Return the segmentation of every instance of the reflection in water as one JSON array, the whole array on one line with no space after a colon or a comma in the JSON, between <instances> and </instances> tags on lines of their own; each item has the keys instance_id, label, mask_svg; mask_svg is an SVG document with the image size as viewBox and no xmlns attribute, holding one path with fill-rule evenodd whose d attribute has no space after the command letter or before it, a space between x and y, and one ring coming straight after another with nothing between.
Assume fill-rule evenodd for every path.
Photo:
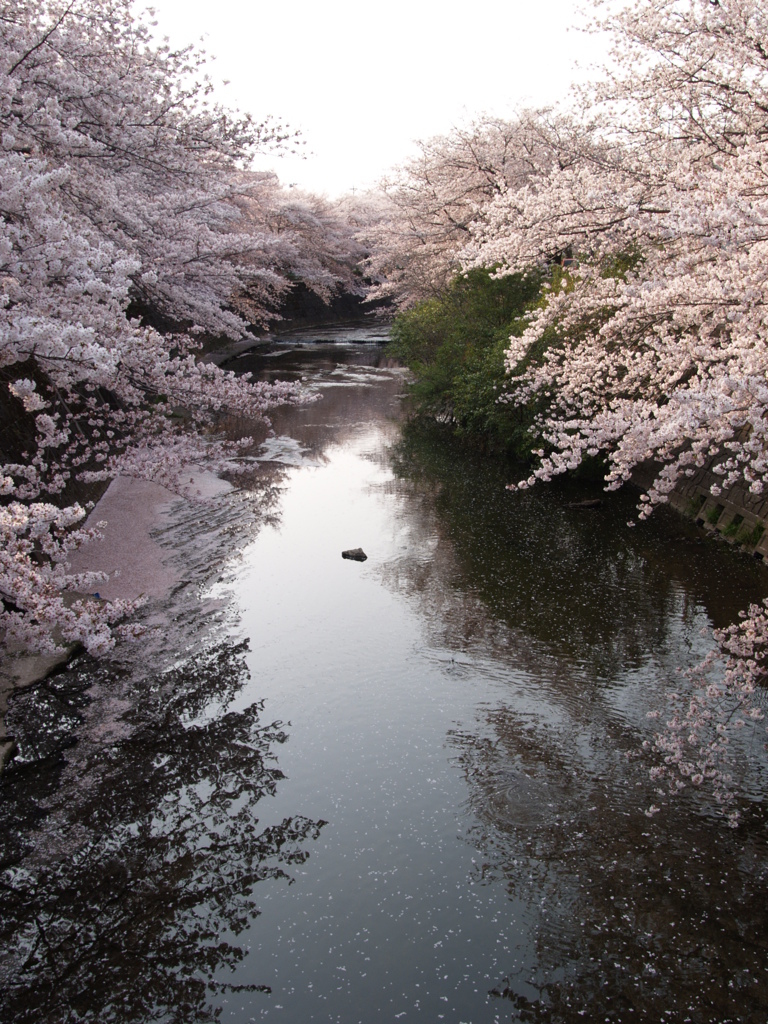
<instances>
[{"instance_id":1,"label":"reflection in water","mask_svg":"<svg viewBox=\"0 0 768 1024\"><path fill-rule=\"evenodd\" d=\"M601 491L585 480L512 495L503 486L519 474L477 459L437 431L391 431L386 404L366 406L363 387L349 385L338 411L343 446L326 443L336 428L323 403L303 412L289 430L308 450L324 452L324 468L296 467L285 488L284 535L258 539L252 554L253 587L243 577L241 599L252 611L260 661L302 739L290 758L291 785L332 824L325 856L313 865L316 892L304 894L302 923L262 946L282 983L275 1000L291 1020L361 1022L398 1019L481 1023L583 1021L763 1022L766 999L765 891L768 854L760 793L735 836L713 819L704 800L687 795L661 819L647 820L642 811L656 798L639 748L653 728L644 718L680 665L695 663L709 645L699 629L732 620L739 608L765 594L765 569L699 542L676 517L659 515L630 531L633 495L610 495L596 512L568 507ZM263 571L289 588L292 599L277 615L253 591ZM362 538L369 558L360 572L341 565L337 551Z\"/></svg>"},{"instance_id":2,"label":"reflection in water","mask_svg":"<svg viewBox=\"0 0 768 1024\"><path fill-rule=\"evenodd\" d=\"M764 821L755 818L738 834L712 829L712 823L681 807L679 819L658 823L632 813L632 803L648 784L643 775L632 773L622 755L627 740L611 730L591 749L584 729L534 729L509 706L488 711L484 733L455 733L452 739L469 784L471 805L477 820L467 837L484 855L478 874L484 884L502 884L509 898L536 920L533 947L500 978L490 994L513 1004L504 1019L535 1022L622 1021L630 1020L763 1023L768 1000L767 955L764 897L767 873Z\"/></svg>"},{"instance_id":3,"label":"reflection in water","mask_svg":"<svg viewBox=\"0 0 768 1024\"><path fill-rule=\"evenodd\" d=\"M579 509L580 500L601 494L593 482L572 480L522 493L507 493L503 482L520 470L500 463L480 463L441 431L411 422L392 451L396 490L405 491L409 529L426 543L425 556L414 560L409 554L388 564L384 575L392 589L415 594L431 627L433 644L465 652L477 651L537 676L561 713L606 725L617 712L636 728L651 709L665 706L665 693L686 686L679 669L695 664L713 645L711 626L735 622L742 607L762 601L768 582L765 567L739 552L705 543L679 515L660 508L651 521L629 530L626 526L635 497L632 493L610 494L598 510ZM761 737L745 729L743 745L733 752L733 762L759 800L768 782L768 772Z\"/></svg>"},{"instance_id":4,"label":"reflection in water","mask_svg":"<svg viewBox=\"0 0 768 1024\"><path fill-rule=\"evenodd\" d=\"M323 399L304 408L275 411L275 437L252 454L235 492L193 514L180 505L159 538L188 579L165 609L146 610L159 629L135 657L121 650L109 667L82 663L16 699L23 757L3 779L0 911L6 957L0 1011L11 1022L223 1022L491 1024L765 1023L768 861L761 777L737 833L721 827L702 796L687 795L658 819L643 816L654 795L639 745L653 730L645 716L680 665L695 663L709 645L699 629L726 622L766 591L766 570L698 540L662 510L632 531L633 495L612 495L592 513L568 505L597 491L589 482L567 482L511 496L502 485L518 474L473 458L439 433L400 428L402 377L372 345L298 347L293 343L242 358L256 373L306 376ZM364 564L342 560L340 550L361 545L370 556Z\"/></svg>"},{"instance_id":5,"label":"reflection in water","mask_svg":"<svg viewBox=\"0 0 768 1024\"><path fill-rule=\"evenodd\" d=\"M493 627L500 621L549 647L558 656L588 663L589 670L604 678L643 659L680 613L687 615L704 608L718 626L734 621L748 600L760 600L767 590L765 568L733 551L714 551L678 516L662 508L654 519L631 530L625 527L634 510L635 496L628 491L604 495L599 484L563 479L527 492L507 493L504 483L521 470L500 461L480 460L457 445L438 428L409 423L392 454L394 473L409 495L408 515L413 516L414 505L423 507L428 535L437 527L436 546L420 566L449 583L458 594L478 597ZM571 507L584 498L603 497L603 507L587 511ZM425 593L432 591L425 577L412 582Z\"/></svg>"},{"instance_id":6,"label":"reflection in water","mask_svg":"<svg viewBox=\"0 0 768 1024\"><path fill-rule=\"evenodd\" d=\"M307 843L316 838L323 823L293 816L266 828L259 827L257 803L274 792L281 776L274 749L287 738L279 723L260 724L261 703L240 711L225 710L247 677L243 644L221 644L155 679L132 714L131 737L95 752L79 778L61 778L67 771L44 763L11 769L3 779L2 939L6 954L2 971L2 1019L7 1022L114 1021L203 1021L215 1019L209 1004L210 993L227 989L226 974L246 955L236 938L259 913L253 886L266 878L289 878L288 869L308 858ZM93 682L92 667L85 662L70 672L69 691Z\"/></svg>"},{"instance_id":7,"label":"reflection in water","mask_svg":"<svg viewBox=\"0 0 768 1024\"><path fill-rule=\"evenodd\" d=\"M764 1022L768 995L765 899L768 865L762 797L766 782L765 757L759 748L750 768L763 778L743 828L735 835L714 824L705 803L683 798L664 820L649 820L639 812L657 798L638 752L643 716L678 667L694 660L699 627L733 618L738 607L763 595L764 571L748 562L697 544L671 516L634 531L620 528L631 515L632 495L612 497L598 512L585 513L568 506L592 493L587 482L513 495L504 492L505 467L481 466L438 431L408 424L392 456L397 480L390 489L408 494L409 527L424 556L398 558L383 568L388 586L417 598L433 648L454 650L457 667L479 665L496 677L508 666L509 696L486 705L473 727L451 729L450 740L469 791L466 840L481 853L474 884L503 888L518 917L530 921L530 937L489 990L506 1020L538 1022L629 1021Z\"/></svg>"},{"instance_id":8,"label":"reflection in water","mask_svg":"<svg viewBox=\"0 0 768 1024\"><path fill-rule=\"evenodd\" d=\"M258 913L254 884L265 879L288 879L291 866L304 862L323 822L288 814L260 827L257 815L282 778L275 751L287 736L280 723L260 724L262 702L232 707L248 678L245 644L227 638L233 626L227 600L205 598L206 588L234 572L237 552L265 526L279 523L280 467L258 467L240 481L241 489L201 503L176 502L154 534L183 581L164 605L147 605L142 614L149 631L138 645L119 645L106 663L85 658L13 698L6 721L18 740L19 754L0 780L0 939L4 952L0 974L0 1018L9 1024L74 1022L212 1021L235 965L247 954L240 935ZM257 974L240 983L248 990L262 987Z\"/></svg>"},{"instance_id":9,"label":"reflection in water","mask_svg":"<svg viewBox=\"0 0 768 1024\"><path fill-rule=\"evenodd\" d=\"M275 465L316 467L327 462L327 449L348 443L374 422L378 432L388 423L393 433L398 429L401 421L405 371L393 364L379 344L337 345L327 343L295 344L283 341L269 350L262 347L249 351L225 364L226 369L251 374L260 380L271 382L278 380L303 381L316 400L305 407L279 407L269 413L275 437L266 439L260 427L255 430L242 420L228 423L234 437L252 436L260 446L256 455L244 458L243 463L254 462L261 466L273 459ZM377 331L368 328L368 332L377 335Z\"/></svg>"}]
</instances>

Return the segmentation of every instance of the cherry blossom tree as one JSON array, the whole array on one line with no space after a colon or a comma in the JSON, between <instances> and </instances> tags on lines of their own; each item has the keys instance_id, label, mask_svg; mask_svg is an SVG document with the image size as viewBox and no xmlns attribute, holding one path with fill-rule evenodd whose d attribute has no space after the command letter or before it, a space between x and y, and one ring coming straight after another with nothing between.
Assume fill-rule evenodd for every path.
<instances>
[{"instance_id":1,"label":"cherry blossom tree","mask_svg":"<svg viewBox=\"0 0 768 1024\"><path fill-rule=\"evenodd\" d=\"M361 281L360 265L367 253L358 236L357 226L342 200L333 202L328 199L294 187L283 188L273 175L273 192L258 205L251 203L249 209L263 222L263 227L275 241L272 257L276 268L288 281L299 280L327 303L340 292L362 296L367 292Z\"/></svg>"},{"instance_id":2,"label":"cherry blossom tree","mask_svg":"<svg viewBox=\"0 0 768 1024\"><path fill-rule=\"evenodd\" d=\"M506 275L571 251L579 265L551 291L508 350L509 388L505 399L517 404L535 398L545 403L534 429L540 440L540 464L518 488L575 468L588 453L608 458L607 487L619 487L642 462L659 466L655 481L641 500L641 518L666 499L680 478L713 459L722 482L711 493L738 484L754 494L763 493L768 477L768 320L768 176L768 11L758 0L640 0L602 22L614 34L613 69L591 91L591 121L584 124L584 143L564 167L558 162L520 186L503 188L486 206L463 253L464 266L486 266ZM721 680L706 684L688 712L674 714L658 742L678 783L709 778L722 788L724 776L718 765L729 724L759 717L751 685L760 672L756 659L768 636L764 611L752 608L741 625L717 637L728 660ZM707 755L700 725L710 715L714 736ZM713 701L726 710L714 716Z\"/></svg>"},{"instance_id":3,"label":"cherry blossom tree","mask_svg":"<svg viewBox=\"0 0 768 1024\"><path fill-rule=\"evenodd\" d=\"M392 296L401 308L443 293L461 268L459 254L471 237L470 225L484 217L485 210L498 197L520 187L555 164L568 163L575 144L573 133L581 130L572 118L543 111L523 111L512 121L485 115L467 126L419 143L417 155L382 182L378 208L379 216L372 219L365 236L371 249L369 268L373 277L381 282L377 294Z\"/></svg>"},{"instance_id":4,"label":"cherry blossom tree","mask_svg":"<svg viewBox=\"0 0 768 1024\"><path fill-rule=\"evenodd\" d=\"M155 44L148 24L135 17L130 0L8 0L0 13L0 381L10 392L11 417L34 423L24 451L0 453L0 598L0 626L7 640L35 648L51 648L54 625L63 641L79 640L96 653L112 644L113 625L132 606L116 602L108 607L66 592L93 591L94 578L69 574L66 554L89 535L78 529L86 510L60 500L74 479L95 481L128 472L178 487L182 466L226 452L210 435L217 416L224 410L263 420L273 404L302 399L295 385L253 383L200 361L195 352L199 335L245 337L249 323L264 323L283 294L299 279L325 296L346 282L358 251L350 232L305 196L302 215L277 186L274 176L248 170L253 152L292 144L292 135L280 125L231 114L211 102L202 53ZM294 222L280 231L273 223L294 208Z\"/></svg>"},{"instance_id":5,"label":"cherry blossom tree","mask_svg":"<svg viewBox=\"0 0 768 1024\"><path fill-rule=\"evenodd\" d=\"M561 339L523 373L509 394L513 402L537 392L551 395L551 403L538 428L550 451L532 477L543 480L578 464L585 452L606 452L610 461L609 484L619 486L639 463L652 458L664 464L646 504L663 501L680 476L714 455L726 454L718 468L726 486L743 480L753 493L761 493L765 482L766 379L765 302L767 274L765 221L768 205L765 171L768 86L768 62L761 42L768 29L765 11L755 2L645 0L613 18L616 65L625 72L599 85L596 97L603 109L588 131L602 143L583 147L580 158L566 167L557 166L519 189L508 189L489 204L464 259L510 273L569 249L579 256L580 266L570 285L552 294L507 354L512 371L548 327Z\"/></svg>"}]
</instances>

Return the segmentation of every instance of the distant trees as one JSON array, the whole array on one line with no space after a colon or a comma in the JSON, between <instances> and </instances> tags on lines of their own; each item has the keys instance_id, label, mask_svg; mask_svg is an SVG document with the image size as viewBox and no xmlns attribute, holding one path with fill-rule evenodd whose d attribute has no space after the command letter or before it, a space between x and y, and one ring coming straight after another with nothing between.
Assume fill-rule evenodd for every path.
<instances>
[{"instance_id":1,"label":"distant trees","mask_svg":"<svg viewBox=\"0 0 768 1024\"><path fill-rule=\"evenodd\" d=\"M234 196L234 203L240 213L237 230L256 242L255 251L244 254L242 261L246 272L253 272L260 264L277 278L276 288L261 295L256 282L248 281L230 297L231 304L253 323L265 318L259 302L271 303L268 312L274 320L274 298L283 299L286 293L296 282L300 282L327 303L340 292L362 295L366 293L359 265L366 255L366 249L356 236L357 226L343 204L293 187L283 187L275 174L244 173L240 177L244 184L257 188L254 195L246 186L241 196Z\"/></svg>"},{"instance_id":2,"label":"distant trees","mask_svg":"<svg viewBox=\"0 0 768 1024\"><path fill-rule=\"evenodd\" d=\"M475 224L482 221L487 206L510 190L523 187L533 178L562 162L569 163L576 127L570 119L541 111L525 111L512 121L484 115L465 128L456 128L450 135L435 137L419 144L420 154L382 182L381 216L369 231L373 251L368 263L373 276L382 278L381 292L392 296L401 308L441 294L463 266L459 255L472 238Z\"/></svg>"},{"instance_id":3,"label":"distant trees","mask_svg":"<svg viewBox=\"0 0 768 1024\"><path fill-rule=\"evenodd\" d=\"M0 594L0 625L7 639L45 648L55 624L65 640L81 640L93 652L111 644L111 625L129 606L98 607L85 599L64 604L62 590L93 590L93 580L68 574L65 554L84 537L73 528L85 514L80 506L53 507L48 498L64 493L73 479L104 479L122 471L173 483L181 466L211 449L200 434L223 408L262 418L273 403L300 399L295 386L254 384L195 360L195 337L202 334L242 336L249 322L264 322L280 297L299 279L325 297L340 285L349 286L360 247L324 202L280 189L273 175L251 173L247 167L253 151L290 144L291 134L278 125L228 113L211 103L200 53L155 45L148 27L134 17L130 0L8 0L0 13L0 373L11 418L35 417L24 443L12 446L7 430L0 454ZM180 429L173 410L182 407L194 430Z\"/></svg>"}]
</instances>

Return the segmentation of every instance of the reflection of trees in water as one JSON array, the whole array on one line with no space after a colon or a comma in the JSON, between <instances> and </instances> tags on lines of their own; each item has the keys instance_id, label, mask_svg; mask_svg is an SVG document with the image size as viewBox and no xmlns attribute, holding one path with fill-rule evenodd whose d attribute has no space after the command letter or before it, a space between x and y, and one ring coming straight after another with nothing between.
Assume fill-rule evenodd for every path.
<instances>
[{"instance_id":1,"label":"reflection of trees in water","mask_svg":"<svg viewBox=\"0 0 768 1024\"><path fill-rule=\"evenodd\" d=\"M118 665L134 678L143 675L147 670L157 672L173 664L185 652L201 650L216 636L229 635L231 627L226 591L219 586L219 597L201 602L201 595L214 583L226 583L231 573L237 570L238 556L264 526L278 527L282 518L280 505L286 472L282 466L258 464L244 467L235 477L237 489L200 502L185 500L176 501L153 533L154 540L165 550L164 558L174 569L181 582L167 599L150 604L140 611L138 619L149 628L138 645L121 643L110 655L111 668L106 669L108 676ZM118 678L105 681L104 694L114 694L119 682ZM126 684L126 700L130 702L130 685Z\"/></svg>"},{"instance_id":2,"label":"reflection of trees in water","mask_svg":"<svg viewBox=\"0 0 768 1024\"><path fill-rule=\"evenodd\" d=\"M635 809L650 798L646 773L635 771L623 756L628 740L615 728L586 735L581 722L560 723L558 729L536 728L513 709L503 706L490 710L480 731L451 734L451 741L468 782L472 809L477 822L467 838L482 852L476 882L504 884L512 915L527 921L533 938L530 948L495 983L491 994L512 1004L503 1020L573 1024L583 1021L625 1021L763 1024L768 997L765 963L768 956L767 903L768 862L763 815L756 810L737 834L684 810L678 819L649 821Z\"/></svg>"},{"instance_id":3,"label":"reflection of trees in water","mask_svg":"<svg viewBox=\"0 0 768 1024\"><path fill-rule=\"evenodd\" d=\"M527 936L492 986L502 1020L570 1024L588 1021L761 1022L768 1004L766 902L768 860L762 811L752 806L743 829L734 835L705 818L694 797L680 799L678 815L649 820L641 813L655 798L646 765L626 756L637 752L638 738L632 715L642 713L657 674L685 662L697 619L729 617L764 588L764 576L750 565L687 539L678 522L662 518L627 531L634 504L632 494L609 496L597 513L568 508L568 503L595 494L589 483L569 482L512 496L503 489L510 470L472 457L446 438L408 428L392 459L415 555L385 567L390 585L417 596L436 645L477 654L475 668L491 674L500 662L510 695L475 727L449 737L468 782L473 822L467 838L482 854L475 883L504 886L508 901L512 947L518 920Z\"/></svg>"},{"instance_id":4,"label":"reflection of trees in water","mask_svg":"<svg viewBox=\"0 0 768 1024\"><path fill-rule=\"evenodd\" d=\"M467 837L483 853L476 883L503 885L509 900L511 933L515 916L524 922L531 938L492 987L507 1020L572 1024L586 1020L695 1021L699 1023L762 1021L768 995L764 967L767 953L765 895L768 860L760 811L754 808L745 829L735 837L694 814L683 798L679 818L649 821L641 812L655 797L644 765L626 759L639 743L625 712L633 685L648 693L657 670L681 664L696 617L731 615L765 584L757 571L725 553L689 544L677 523L656 520L630 531L624 525L634 511L632 494L609 496L597 513L568 508L569 502L595 494L588 483L568 482L522 494L506 493L507 467L474 459L445 437L410 429L392 456L398 487L408 495L407 514L416 556L386 566L390 584L418 596L436 645L479 653L483 671L493 672L495 660L522 672L509 678L510 698L487 713L480 728L452 734L451 741L468 782L474 824Z\"/></svg>"},{"instance_id":5,"label":"reflection of trees in water","mask_svg":"<svg viewBox=\"0 0 768 1024\"><path fill-rule=\"evenodd\" d=\"M646 661L649 650L660 651L678 622L705 608L717 618L730 617L765 590L765 575L750 563L730 557L731 553L704 549L682 531L682 521L668 522L661 516L630 531L625 526L635 509L632 493L607 495L603 507L593 512L569 508L569 502L600 493L594 484L569 480L511 495L504 484L520 475L520 469L477 457L438 431L409 423L391 456L397 485L408 493L407 513L411 532L435 538L423 556L392 563L386 571L394 587L417 593L442 640L452 645L468 643L478 631L491 635L499 622L542 645L552 653L583 664L590 674L604 678Z\"/></svg>"},{"instance_id":6,"label":"reflection of trees in water","mask_svg":"<svg viewBox=\"0 0 768 1024\"><path fill-rule=\"evenodd\" d=\"M76 772L37 765L13 768L3 777L2 942L7 953L2 971L1 1019L8 1022L145 1022L159 1019L186 1024L216 1019L210 1000L227 985L211 980L232 969L247 954L236 939L258 913L253 886L264 879L289 878L290 865L303 862L323 823L296 816L260 829L256 804L274 791L281 776L274 749L287 738L279 723L260 724L261 703L239 712L225 709L247 678L243 644L219 646L148 682L132 715L132 733L112 746L93 747Z\"/></svg>"}]
</instances>

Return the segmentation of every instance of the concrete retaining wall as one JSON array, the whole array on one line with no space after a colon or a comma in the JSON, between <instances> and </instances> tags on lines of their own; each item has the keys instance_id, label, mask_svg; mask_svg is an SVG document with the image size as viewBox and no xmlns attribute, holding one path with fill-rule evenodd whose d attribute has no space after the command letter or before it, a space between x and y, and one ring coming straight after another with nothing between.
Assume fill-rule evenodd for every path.
<instances>
[{"instance_id":1,"label":"concrete retaining wall","mask_svg":"<svg viewBox=\"0 0 768 1024\"><path fill-rule=\"evenodd\" d=\"M719 497L713 497L709 491L712 484L722 485L722 477L714 473L712 467L717 463L714 458L709 465L697 470L694 476L683 478L669 497L669 505L696 522L705 532L716 534L725 541L741 548L756 558L768 560L768 492L760 495L751 494L742 484L723 490ZM649 464L639 467L633 475L633 482L645 491L650 486L660 467Z\"/></svg>"}]
</instances>

